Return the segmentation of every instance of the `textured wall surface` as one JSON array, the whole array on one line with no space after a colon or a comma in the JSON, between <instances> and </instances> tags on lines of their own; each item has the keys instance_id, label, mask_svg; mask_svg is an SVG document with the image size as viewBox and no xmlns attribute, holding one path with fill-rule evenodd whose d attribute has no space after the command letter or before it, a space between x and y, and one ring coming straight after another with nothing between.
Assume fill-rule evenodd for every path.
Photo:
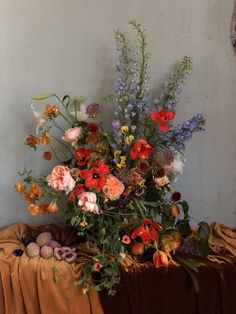
<instances>
[{"instance_id":1,"label":"textured wall surface","mask_svg":"<svg viewBox=\"0 0 236 314\"><path fill-rule=\"evenodd\" d=\"M132 37L127 21L134 18L143 24L148 31L149 49L151 53L151 93L155 95L168 73L183 55L193 56L194 66L192 74L182 94L182 100L179 104L177 120L190 118L195 112L204 112L208 118L206 132L194 136L186 151L187 165L183 176L179 178L176 189L182 191L183 195L191 204L192 215L198 221L204 219L223 222L231 226L236 226L236 130L235 126L236 104L236 57L229 41L229 29L234 0L167 0L68 0L0 0L0 142L1 146L0 163L0 227L16 222L43 222L53 220L49 216L34 218L29 215L22 199L14 192L13 185L18 180L17 172L26 166L44 172L52 167L53 163L42 160L41 156L29 151L23 144L24 138L36 128L30 109L30 96L42 92L56 92L60 95L68 94L72 96L81 95L87 96L90 101L101 101L102 97L110 93L115 77L114 69L116 54L113 33L113 29L118 27ZM103 119L107 122L111 115L113 108L104 108Z\"/></svg>"}]
</instances>

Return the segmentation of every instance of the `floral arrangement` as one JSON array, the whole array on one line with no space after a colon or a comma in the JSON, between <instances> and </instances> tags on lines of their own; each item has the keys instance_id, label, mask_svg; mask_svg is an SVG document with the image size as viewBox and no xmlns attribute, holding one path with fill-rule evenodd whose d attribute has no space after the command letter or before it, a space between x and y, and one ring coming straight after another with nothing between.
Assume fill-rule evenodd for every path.
<instances>
[{"instance_id":1,"label":"floral arrangement","mask_svg":"<svg viewBox=\"0 0 236 314\"><path fill-rule=\"evenodd\" d=\"M33 114L37 120L36 135L29 135L25 141L26 145L38 151L43 148L42 157L47 160L55 160L57 164L48 175L35 176L32 171L24 171L20 173L24 178L22 182L16 184L16 190L24 196L31 214L38 215L57 212L60 207L60 200L67 198L67 204L65 214L70 224L78 230L78 248L92 256L84 266L82 275L77 284L82 285L84 294L91 289L107 289L110 294L115 293L115 287L119 280L119 265L128 253L141 262L151 259L156 267L166 266L171 262L177 261L195 269L189 260L178 257L176 253L187 239L195 239L196 247L195 253L204 258L207 254L207 243L209 230L206 223L201 222L197 231L193 232L190 226L189 207L180 192L171 190L171 181L182 173L185 162L183 154L185 143L189 141L194 133L204 130L205 118L200 112L190 119L178 125L173 125L180 88L192 68L192 60L185 56L177 65L174 72L170 74L157 98L152 99L148 96L149 58L145 30L133 20L129 23L137 33L137 42L132 48L124 35L117 29L115 36L119 58L119 62L116 67L118 75L115 85L114 94L105 98L103 103L114 105L114 117L111 131L105 131L99 117L102 106L96 103L85 104L86 98L78 97L72 101L68 95L60 99L55 93L38 95L31 98L38 101L54 98L58 104L47 104L43 111L39 111L32 105ZM64 155L60 156L62 147Z\"/></svg>"}]
</instances>

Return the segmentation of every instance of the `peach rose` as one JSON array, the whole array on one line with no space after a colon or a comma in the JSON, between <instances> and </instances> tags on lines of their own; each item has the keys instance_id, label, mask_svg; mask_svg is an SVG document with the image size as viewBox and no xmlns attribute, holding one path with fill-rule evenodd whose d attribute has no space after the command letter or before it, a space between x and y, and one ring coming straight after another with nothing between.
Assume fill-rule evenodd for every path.
<instances>
[{"instance_id":1,"label":"peach rose","mask_svg":"<svg viewBox=\"0 0 236 314\"><path fill-rule=\"evenodd\" d=\"M83 129L81 127L78 127L74 128L70 128L66 130L63 137L61 138L65 141L68 142L73 146L77 143L78 139L80 139L83 135Z\"/></svg>"},{"instance_id":2,"label":"peach rose","mask_svg":"<svg viewBox=\"0 0 236 314\"><path fill-rule=\"evenodd\" d=\"M105 185L103 188L103 192L107 198L108 198L111 200L115 200L119 199L120 195L124 192L125 188L124 184L114 176L112 175L108 177Z\"/></svg>"},{"instance_id":3,"label":"peach rose","mask_svg":"<svg viewBox=\"0 0 236 314\"><path fill-rule=\"evenodd\" d=\"M78 205L81 206L84 211L88 212L92 212L96 214L100 214L101 212L99 209L98 205L96 204L97 198L96 194L92 192L84 192L78 196Z\"/></svg>"},{"instance_id":4,"label":"peach rose","mask_svg":"<svg viewBox=\"0 0 236 314\"><path fill-rule=\"evenodd\" d=\"M72 177L71 175L68 167L60 165L54 167L51 174L47 177L47 182L49 186L58 191L65 191L67 195L70 191L72 191L75 185L75 181Z\"/></svg>"}]
</instances>

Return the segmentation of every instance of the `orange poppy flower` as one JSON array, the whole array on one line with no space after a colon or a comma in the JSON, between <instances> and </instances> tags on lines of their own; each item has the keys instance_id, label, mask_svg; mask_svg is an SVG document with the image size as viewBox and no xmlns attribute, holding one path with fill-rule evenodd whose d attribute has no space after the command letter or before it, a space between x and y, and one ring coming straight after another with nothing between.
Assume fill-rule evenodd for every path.
<instances>
[{"instance_id":1,"label":"orange poppy flower","mask_svg":"<svg viewBox=\"0 0 236 314\"><path fill-rule=\"evenodd\" d=\"M150 154L154 152L154 150L151 146L146 140L142 139L139 140L138 139L131 149L130 152L131 159L133 159L133 160L137 158L143 159L147 159L148 158Z\"/></svg>"}]
</instances>

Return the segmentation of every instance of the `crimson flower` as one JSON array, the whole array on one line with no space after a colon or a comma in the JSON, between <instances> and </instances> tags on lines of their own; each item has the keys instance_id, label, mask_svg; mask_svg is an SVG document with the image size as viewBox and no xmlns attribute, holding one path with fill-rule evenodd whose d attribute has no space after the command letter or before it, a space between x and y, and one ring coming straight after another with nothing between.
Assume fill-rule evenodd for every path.
<instances>
[{"instance_id":1,"label":"crimson flower","mask_svg":"<svg viewBox=\"0 0 236 314\"><path fill-rule=\"evenodd\" d=\"M49 151L45 151L43 154L43 158L46 160L51 160L52 158L53 157L51 152Z\"/></svg>"},{"instance_id":2,"label":"crimson flower","mask_svg":"<svg viewBox=\"0 0 236 314\"><path fill-rule=\"evenodd\" d=\"M81 148L77 148L75 152L75 156L77 160L77 164L78 166L82 166L86 165L87 162L89 158L91 153L91 149L87 148L89 149L87 149L83 147L79 147Z\"/></svg>"},{"instance_id":3,"label":"crimson flower","mask_svg":"<svg viewBox=\"0 0 236 314\"><path fill-rule=\"evenodd\" d=\"M145 219L143 222L143 224L136 228L131 235L132 240L133 239L139 236L140 236L143 242L145 243L149 240L157 241L158 237L158 233L157 230L162 230L162 228L160 224L155 222L150 219Z\"/></svg>"},{"instance_id":4,"label":"crimson flower","mask_svg":"<svg viewBox=\"0 0 236 314\"><path fill-rule=\"evenodd\" d=\"M175 112L173 111L162 109L164 110L162 110L158 112L152 112L150 113L150 117L152 121L157 122L159 123L159 127L161 132L166 132L169 130L168 126L168 122L171 120L173 120L175 116Z\"/></svg>"},{"instance_id":5,"label":"crimson flower","mask_svg":"<svg viewBox=\"0 0 236 314\"><path fill-rule=\"evenodd\" d=\"M80 173L81 178L85 179L85 185L87 188L91 188L92 187L99 191L101 191L104 186L105 186L107 180L106 176L111 173L110 172L109 166L105 164L102 160L99 160L96 167L91 168L90 170L86 169L85 170L81 170Z\"/></svg>"},{"instance_id":6,"label":"crimson flower","mask_svg":"<svg viewBox=\"0 0 236 314\"><path fill-rule=\"evenodd\" d=\"M137 158L143 159L147 159L149 156L154 150L147 141L143 139L140 139L136 141L136 142L133 146L130 151L130 155L133 160Z\"/></svg>"}]
</instances>

